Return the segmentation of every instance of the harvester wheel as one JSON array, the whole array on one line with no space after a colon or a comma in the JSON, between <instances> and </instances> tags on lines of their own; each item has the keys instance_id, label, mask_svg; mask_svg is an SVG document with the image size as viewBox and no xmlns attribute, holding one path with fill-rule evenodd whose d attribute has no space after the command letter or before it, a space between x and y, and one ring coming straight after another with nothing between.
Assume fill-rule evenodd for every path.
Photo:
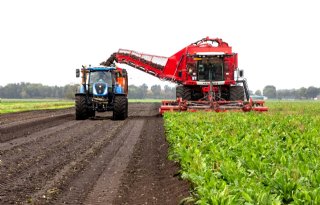
<instances>
[{"instance_id":1,"label":"harvester wheel","mask_svg":"<svg viewBox=\"0 0 320 205\"><path fill-rule=\"evenodd\" d=\"M231 87L230 88L230 101L235 101L242 100L243 102L244 98L244 90L243 86L233 86Z\"/></svg>"},{"instance_id":2,"label":"harvester wheel","mask_svg":"<svg viewBox=\"0 0 320 205\"><path fill-rule=\"evenodd\" d=\"M84 96L76 96L76 120L84 120L88 118L87 108L86 97Z\"/></svg>"},{"instance_id":3,"label":"harvester wheel","mask_svg":"<svg viewBox=\"0 0 320 205\"><path fill-rule=\"evenodd\" d=\"M176 98L180 98L181 97L182 98L184 94L184 90L183 86L180 85L176 87Z\"/></svg>"},{"instance_id":4,"label":"harvester wheel","mask_svg":"<svg viewBox=\"0 0 320 205\"><path fill-rule=\"evenodd\" d=\"M183 100L187 100L188 101L192 100L192 89L188 88L190 87L185 87L184 85L183 90L184 88L183 97L182 96Z\"/></svg>"},{"instance_id":5,"label":"harvester wheel","mask_svg":"<svg viewBox=\"0 0 320 205\"><path fill-rule=\"evenodd\" d=\"M113 118L113 120L122 120L126 119L126 118L128 114L127 107L128 109L128 100L126 96L115 96L114 101Z\"/></svg>"}]
</instances>

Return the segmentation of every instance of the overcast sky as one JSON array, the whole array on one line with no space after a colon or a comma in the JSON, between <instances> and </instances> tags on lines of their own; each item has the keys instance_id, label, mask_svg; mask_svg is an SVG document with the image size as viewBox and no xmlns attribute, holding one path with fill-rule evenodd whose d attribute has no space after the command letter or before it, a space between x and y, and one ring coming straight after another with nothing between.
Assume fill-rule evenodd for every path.
<instances>
[{"instance_id":1,"label":"overcast sky","mask_svg":"<svg viewBox=\"0 0 320 205\"><path fill-rule=\"evenodd\" d=\"M79 79L75 78L75 69L80 68L82 64L87 64L97 65L111 54L121 48L131 49L142 52L168 57L189 44L207 36L221 38L228 43L239 56L239 68L244 69L250 90L262 89L266 85L274 85L278 88L296 88L312 86L320 87L319 77L320 73L319 59L320 37L319 25L320 13L320 3L316 0L295 1L273 0L264 1L250 0L206 0L185 0L181 1L165 0L116 0L112 1L102 0L83 1L79 0L0 0L0 85L5 85L9 83L25 82L40 83L48 85L64 85L70 83L78 83ZM157 79L134 69L129 69L129 84L161 84Z\"/></svg>"}]
</instances>

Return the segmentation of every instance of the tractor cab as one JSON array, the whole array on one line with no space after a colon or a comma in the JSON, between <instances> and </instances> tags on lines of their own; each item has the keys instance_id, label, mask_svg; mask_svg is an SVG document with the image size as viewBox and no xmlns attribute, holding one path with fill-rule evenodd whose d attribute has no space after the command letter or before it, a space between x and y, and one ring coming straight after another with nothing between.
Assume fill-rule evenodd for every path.
<instances>
[{"instance_id":1,"label":"tractor cab","mask_svg":"<svg viewBox=\"0 0 320 205\"><path fill-rule=\"evenodd\" d=\"M114 79L113 73L109 70L92 70L89 74L89 81L88 83L90 88L89 91L90 94L93 94L94 97L107 97L109 93L111 93L114 82L113 77Z\"/></svg>"}]
</instances>

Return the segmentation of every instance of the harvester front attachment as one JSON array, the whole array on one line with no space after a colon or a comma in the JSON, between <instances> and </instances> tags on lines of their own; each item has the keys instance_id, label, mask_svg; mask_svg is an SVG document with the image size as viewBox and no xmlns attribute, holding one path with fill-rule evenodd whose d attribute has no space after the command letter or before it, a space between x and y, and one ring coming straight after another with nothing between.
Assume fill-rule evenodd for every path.
<instances>
[{"instance_id":1,"label":"harvester front attachment","mask_svg":"<svg viewBox=\"0 0 320 205\"><path fill-rule=\"evenodd\" d=\"M159 109L160 114L163 114L165 112L178 112L185 111L194 112L202 110L203 111L228 112L226 111L241 111L245 112L254 111L263 112L268 111L268 107L264 106L264 100L254 101L250 98L250 100L248 101L191 101L181 100L183 99L178 97L176 101L168 101L166 100L162 101L162 105Z\"/></svg>"}]
</instances>

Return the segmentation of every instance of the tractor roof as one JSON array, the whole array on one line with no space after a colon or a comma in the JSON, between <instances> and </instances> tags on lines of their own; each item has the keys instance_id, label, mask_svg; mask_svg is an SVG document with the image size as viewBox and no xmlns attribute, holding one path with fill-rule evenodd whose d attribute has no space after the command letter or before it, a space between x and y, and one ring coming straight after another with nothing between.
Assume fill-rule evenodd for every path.
<instances>
[{"instance_id":1,"label":"tractor roof","mask_svg":"<svg viewBox=\"0 0 320 205\"><path fill-rule=\"evenodd\" d=\"M92 71L109 71L116 70L116 68L114 67L98 66L100 67L88 67L87 70Z\"/></svg>"}]
</instances>

